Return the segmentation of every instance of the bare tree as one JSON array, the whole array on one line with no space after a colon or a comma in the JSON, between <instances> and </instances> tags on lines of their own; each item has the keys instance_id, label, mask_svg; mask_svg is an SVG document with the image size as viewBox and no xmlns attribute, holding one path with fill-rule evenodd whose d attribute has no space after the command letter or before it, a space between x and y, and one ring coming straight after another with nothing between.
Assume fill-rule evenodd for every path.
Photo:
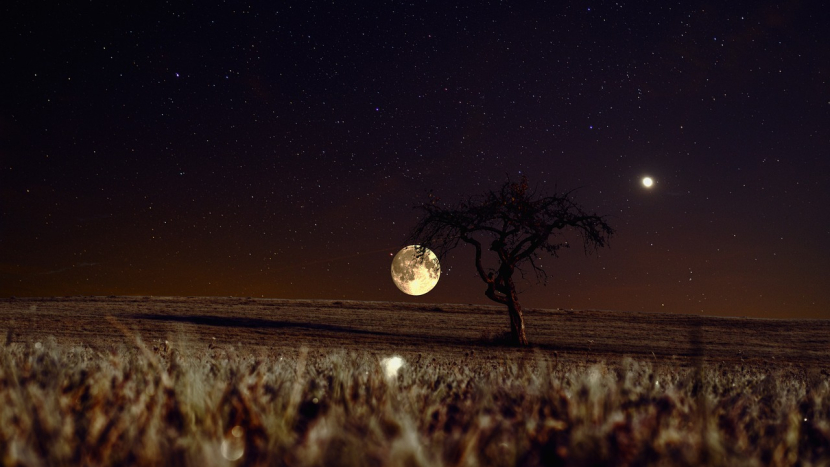
<instances>
[{"instance_id":1,"label":"bare tree","mask_svg":"<svg viewBox=\"0 0 830 467\"><path fill-rule=\"evenodd\" d=\"M454 207L444 205L430 193L428 202L415 207L424 214L411 232L409 240L419 246L418 254L423 255L427 249L434 251L441 260L451 250L462 244L472 245L475 249L475 266L480 277L487 285L485 295L492 300L507 306L510 320L511 341L515 345L527 346L523 315L514 280L514 272L518 270L523 277L528 266L538 282L547 282L547 274L540 262L542 253L557 257L560 249L570 247L563 234L570 231L581 237L586 254L605 245L614 231L601 216L587 213L571 199L573 191L545 196L529 188L526 176L520 182L514 183L508 180L498 190L486 192L482 197L472 197ZM498 268L486 268L483 259L485 245L498 261Z\"/></svg>"}]
</instances>

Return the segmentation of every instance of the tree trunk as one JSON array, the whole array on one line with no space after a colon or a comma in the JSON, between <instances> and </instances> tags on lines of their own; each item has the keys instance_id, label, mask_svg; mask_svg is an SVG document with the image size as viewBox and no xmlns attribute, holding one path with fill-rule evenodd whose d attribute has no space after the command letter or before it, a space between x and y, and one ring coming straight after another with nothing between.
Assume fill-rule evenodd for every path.
<instances>
[{"instance_id":1,"label":"tree trunk","mask_svg":"<svg viewBox=\"0 0 830 467\"><path fill-rule=\"evenodd\" d=\"M514 291L508 299L508 311L510 319L511 340L514 345L521 346L528 346L529 344L525 332L525 327L523 317L522 308L515 296L515 292Z\"/></svg>"}]
</instances>

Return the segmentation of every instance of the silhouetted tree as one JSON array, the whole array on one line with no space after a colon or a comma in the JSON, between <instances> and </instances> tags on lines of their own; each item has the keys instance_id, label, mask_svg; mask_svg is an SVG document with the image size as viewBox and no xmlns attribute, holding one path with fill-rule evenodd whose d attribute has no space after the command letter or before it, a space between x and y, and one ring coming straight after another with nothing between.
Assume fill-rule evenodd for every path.
<instances>
[{"instance_id":1,"label":"silhouetted tree","mask_svg":"<svg viewBox=\"0 0 830 467\"><path fill-rule=\"evenodd\" d=\"M564 236L565 232L572 231L582 239L586 254L606 244L613 231L602 216L587 213L570 198L573 191L545 196L529 188L526 176L517 183L506 181L498 190L486 192L482 197L472 197L454 207L444 205L430 192L428 202L415 207L423 212L423 216L411 232L409 241L420 246L418 254L423 255L428 247L442 260L450 250L462 244L472 245L475 249L475 266L480 277L487 285L485 295L492 300L507 306L510 319L511 342L515 345L528 346L523 316L514 281L514 272L518 270L524 276L527 265L533 271L537 282L546 281L548 276L539 261L541 253L557 257L559 249L570 247ZM493 253L498 261L498 269L486 268L483 260L484 248Z\"/></svg>"}]
</instances>

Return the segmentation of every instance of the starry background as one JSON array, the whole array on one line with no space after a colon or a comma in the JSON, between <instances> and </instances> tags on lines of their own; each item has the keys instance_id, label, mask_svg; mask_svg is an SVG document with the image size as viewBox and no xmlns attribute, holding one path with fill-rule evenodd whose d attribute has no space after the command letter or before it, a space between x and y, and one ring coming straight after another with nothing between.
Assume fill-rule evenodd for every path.
<instances>
[{"instance_id":1,"label":"starry background","mask_svg":"<svg viewBox=\"0 0 830 467\"><path fill-rule=\"evenodd\" d=\"M551 276L546 286L520 282L524 307L660 311L733 316L830 318L830 45L827 16L820 1L668 2L490 2L471 7L444 2L300 2L163 3L159 2L5 2L3 10L0 65L5 83L0 104L0 296L123 295L205 295L472 303L489 303L472 266L473 251L461 248L445 259L439 286L424 297L409 297L398 291L388 275L392 256L402 245L429 190L451 203L524 175L548 192L579 187L574 198L590 211L606 215L617 232L609 247L587 258L579 247L543 263ZM639 181L648 174L657 182L649 191Z\"/></svg>"}]
</instances>

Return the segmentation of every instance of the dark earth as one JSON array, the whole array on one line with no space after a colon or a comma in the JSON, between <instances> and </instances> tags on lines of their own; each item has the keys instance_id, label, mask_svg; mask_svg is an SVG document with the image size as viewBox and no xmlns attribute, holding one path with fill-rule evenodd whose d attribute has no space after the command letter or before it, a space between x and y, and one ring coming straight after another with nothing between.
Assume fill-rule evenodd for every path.
<instances>
[{"instance_id":1,"label":"dark earth","mask_svg":"<svg viewBox=\"0 0 830 467\"><path fill-rule=\"evenodd\" d=\"M413 357L422 353L449 359L477 358L496 361L527 356L557 359L580 365L601 362L613 363L627 357L683 367L703 362L714 363L830 368L830 320L781 320L593 310L525 309L525 318L530 349L519 349L502 345L503 334L508 330L508 317L504 307L455 304L425 304L386 302L262 299L229 297L73 297L57 298L0 298L0 328L7 342L35 343L52 336L61 345L82 345L101 350L140 345L167 346L198 351L219 346L259 355L296 353L303 346L316 351L342 350Z\"/></svg>"}]
</instances>

